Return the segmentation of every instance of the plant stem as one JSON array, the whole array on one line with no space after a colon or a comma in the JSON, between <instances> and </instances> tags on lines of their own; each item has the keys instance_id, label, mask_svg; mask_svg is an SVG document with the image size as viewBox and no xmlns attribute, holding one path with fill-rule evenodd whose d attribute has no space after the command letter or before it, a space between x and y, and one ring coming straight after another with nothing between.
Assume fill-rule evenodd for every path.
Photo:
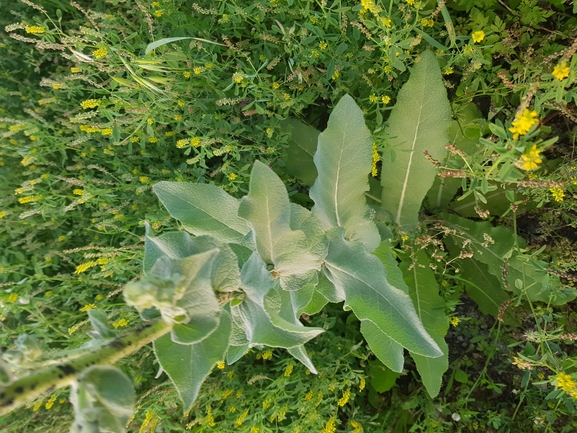
<instances>
[{"instance_id":1,"label":"plant stem","mask_svg":"<svg viewBox=\"0 0 577 433\"><path fill-rule=\"evenodd\" d=\"M94 365L103 364L113 364L119 360L135 352L144 346L164 335L172 329L172 325L160 319L130 330L122 336L109 340L103 341L102 345L87 349L86 354L59 364L45 367L0 388L0 416L5 414L35 399L44 394L72 384L85 369Z\"/></svg>"}]
</instances>

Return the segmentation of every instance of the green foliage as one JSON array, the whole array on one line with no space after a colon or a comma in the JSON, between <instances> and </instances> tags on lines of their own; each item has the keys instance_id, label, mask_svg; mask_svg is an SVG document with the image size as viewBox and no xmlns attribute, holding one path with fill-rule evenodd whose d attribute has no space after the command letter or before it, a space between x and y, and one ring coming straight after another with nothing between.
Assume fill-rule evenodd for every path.
<instances>
[{"instance_id":1,"label":"green foliage","mask_svg":"<svg viewBox=\"0 0 577 433\"><path fill-rule=\"evenodd\" d=\"M418 224L418 215L423 199L432 185L436 175L435 167L427 160L426 155L438 160L443 158L448 140L447 130L450 124L450 107L442 81L442 75L433 52L425 51L411 74L411 77L399 92L397 102L393 109L385 127L389 149L383 155L381 182L383 186L381 201L382 208L390 214L393 222L406 230L414 230Z\"/></svg>"},{"instance_id":2,"label":"green foliage","mask_svg":"<svg viewBox=\"0 0 577 433\"><path fill-rule=\"evenodd\" d=\"M117 363L125 375L115 382L136 386L135 414L126 427L129 431L346 431L573 431L576 389L574 289L577 258L575 244L577 176L574 148L577 55L574 50L575 6L563 1L493 1L318 3L295 0L245 2L101 1L85 2L3 2L0 9L0 131L0 295L3 355L0 364L3 413L22 403L28 405L0 418L0 431L66 431L73 421L66 386L85 387L79 421L92 428L97 421L120 431L131 408L114 403L115 390L101 387L98 368L82 383L82 373L88 365ZM413 205L409 224L396 222L382 192L401 193L386 175L408 153L400 150L417 118L412 111L394 119L406 101L403 97L425 63L433 67L436 84L412 101L416 106L446 87L454 121L432 125L428 138L449 132L434 155L429 142L415 154L418 169L404 171ZM375 317L377 301L387 310L387 299L416 307L400 314L422 322L409 336L429 335L444 352L439 358L404 357L403 347L385 332L387 317ZM202 284L185 285L188 259L206 257L215 253L202 267ZM143 308L140 316L119 297L128 282L143 292L131 298ZM276 212L275 236L267 236L262 211ZM337 197L335 207L319 190L346 192L354 184L354 192ZM166 350L155 350L166 374L155 377L158 367L150 341ZM349 93L356 101L344 112L337 102ZM325 142L316 154L323 168L314 165L320 131ZM335 169L344 174L341 182L325 177ZM165 204L149 192L154 189L166 192ZM287 350L261 351L262 344L277 348L279 340ZM342 141L340 162L331 140ZM175 359L186 359L193 367L182 369ZM390 327L386 331L397 339L407 338ZM365 265L375 273L369 279L362 275ZM173 409L184 402L190 412ZM423 175L437 173L433 183Z\"/></svg>"}]
</instances>

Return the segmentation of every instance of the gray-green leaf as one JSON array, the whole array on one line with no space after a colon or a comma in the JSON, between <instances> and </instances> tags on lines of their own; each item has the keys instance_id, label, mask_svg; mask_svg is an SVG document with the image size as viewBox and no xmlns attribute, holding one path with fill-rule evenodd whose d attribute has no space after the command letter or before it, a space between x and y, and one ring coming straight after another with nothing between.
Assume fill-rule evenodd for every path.
<instances>
[{"instance_id":1,"label":"gray-green leaf","mask_svg":"<svg viewBox=\"0 0 577 433\"><path fill-rule=\"evenodd\" d=\"M436 169L424 156L426 150L435 160L442 160L449 139L448 134L451 118L451 111L440 69L434 54L425 50L420 60L415 66L408 81L399 92L397 102L387 122L386 127L391 152L384 152L382 159L382 167L381 182L383 186L381 205L391 216L394 222L406 230L414 230L418 224L418 215L423 200L435 179Z\"/></svg>"},{"instance_id":2,"label":"gray-green leaf","mask_svg":"<svg viewBox=\"0 0 577 433\"><path fill-rule=\"evenodd\" d=\"M326 130L319 135L318 148L313 158L319 174L309 194L315 203L312 211L320 220L325 230L335 227L344 227L346 239L361 242L372 252L380 242L379 232L370 217L370 211L363 193L369 190L368 176L371 170L372 152L371 134L365 124L363 114L350 95L345 95L336 106L330 116Z\"/></svg>"},{"instance_id":3,"label":"gray-green leaf","mask_svg":"<svg viewBox=\"0 0 577 433\"><path fill-rule=\"evenodd\" d=\"M177 182L169 182L163 181L154 185L153 190L171 215L180 221L185 229L195 235L210 235L225 243L231 243L244 244L243 238L249 232L249 228L244 220L238 216L239 200L231 196L217 186L206 184L196 184Z\"/></svg>"},{"instance_id":4,"label":"gray-green leaf","mask_svg":"<svg viewBox=\"0 0 577 433\"><path fill-rule=\"evenodd\" d=\"M231 330L231 322L230 315L223 309L220 314L219 326L209 337L197 343L190 345L181 345L172 341L169 335L165 335L154 342L154 351L163 370L167 373L174 385L184 405L184 412L190 410L198 395L201 385L211 371L215 364L223 360L229 344L229 338Z\"/></svg>"},{"instance_id":5,"label":"gray-green leaf","mask_svg":"<svg viewBox=\"0 0 577 433\"><path fill-rule=\"evenodd\" d=\"M385 268L378 258L368 253L361 243L345 241L341 230L331 230L328 235L330 243L325 270L326 275L333 284L338 292L345 293L345 308L351 308L360 321L370 321L382 332L410 351L429 357L441 356L442 352L435 341L427 333L417 315L411 300L408 295L388 284ZM375 347L379 345L381 341L372 333L365 336L370 346Z\"/></svg>"}]
</instances>

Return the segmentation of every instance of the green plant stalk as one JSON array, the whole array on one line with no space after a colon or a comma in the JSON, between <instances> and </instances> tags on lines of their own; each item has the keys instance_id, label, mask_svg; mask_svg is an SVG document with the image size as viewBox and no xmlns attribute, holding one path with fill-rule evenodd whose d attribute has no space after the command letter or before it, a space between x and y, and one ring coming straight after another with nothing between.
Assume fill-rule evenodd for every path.
<instances>
[{"instance_id":1,"label":"green plant stalk","mask_svg":"<svg viewBox=\"0 0 577 433\"><path fill-rule=\"evenodd\" d=\"M104 341L102 345L87 349L87 353L75 359L64 362L57 365L51 365L41 369L0 388L0 416L36 399L42 395L63 387L71 385L86 368L100 364L113 364L167 333L172 329L172 325L160 319L143 325L131 330L122 336L109 340Z\"/></svg>"}]
</instances>

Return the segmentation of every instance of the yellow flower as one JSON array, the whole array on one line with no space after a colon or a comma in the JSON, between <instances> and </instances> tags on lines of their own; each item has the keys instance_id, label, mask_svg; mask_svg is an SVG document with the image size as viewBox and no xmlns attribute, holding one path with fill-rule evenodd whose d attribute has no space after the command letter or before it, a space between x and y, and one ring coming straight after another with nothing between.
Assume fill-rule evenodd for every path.
<instances>
[{"instance_id":1,"label":"yellow flower","mask_svg":"<svg viewBox=\"0 0 577 433\"><path fill-rule=\"evenodd\" d=\"M527 152L521 155L521 158L516 161L515 164L518 168L528 171L530 171L538 168L538 165L543 161L540 157L540 152L534 144Z\"/></svg>"},{"instance_id":2,"label":"yellow flower","mask_svg":"<svg viewBox=\"0 0 577 433\"><path fill-rule=\"evenodd\" d=\"M460 319L456 316L455 316L451 318L451 325L455 327L460 323Z\"/></svg>"},{"instance_id":3,"label":"yellow flower","mask_svg":"<svg viewBox=\"0 0 577 433\"><path fill-rule=\"evenodd\" d=\"M292 372L294 367L293 364L289 364L286 368L284 374L285 377L289 377L290 376Z\"/></svg>"},{"instance_id":4,"label":"yellow flower","mask_svg":"<svg viewBox=\"0 0 577 433\"><path fill-rule=\"evenodd\" d=\"M474 43L479 43L484 40L485 36L485 34L483 30L479 30L472 33L471 36Z\"/></svg>"},{"instance_id":5,"label":"yellow flower","mask_svg":"<svg viewBox=\"0 0 577 433\"><path fill-rule=\"evenodd\" d=\"M152 125L154 123L153 119L149 118L147 120L148 125Z\"/></svg>"},{"instance_id":6,"label":"yellow flower","mask_svg":"<svg viewBox=\"0 0 577 433\"><path fill-rule=\"evenodd\" d=\"M565 194L562 188L558 187L551 187L550 190L552 194L555 201L558 202L559 202L563 201Z\"/></svg>"},{"instance_id":7,"label":"yellow flower","mask_svg":"<svg viewBox=\"0 0 577 433\"><path fill-rule=\"evenodd\" d=\"M128 320L124 318L121 318L111 324L116 329L122 327L126 327L129 323L129 321Z\"/></svg>"},{"instance_id":8,"label":"yellow flower","mask_svg":"<svg viewBox=\"0 0 577 433\"><path fill-rule=\"evenodd\" d=\"M376 177L378 173L377 163L381 160L381 158L378 152L377 147L375 143L373 143L372 148L372 159L371 176Z\"/></svg>"},{"instance_id":9,"label":"yellow flower","mask_svg":"<svg viewBox=\"0 0 577 433\"><path fill-rule=\"evenodd\" d=\"M560 81L568 77L570 73L570 69L564 61L555 66L555 67L552 73L552 74L556 79Z\"/></svg>"},{"instance_id":10,"label":"yellow flower","mask_svg":"<svg viewBox=\"0 0 577 433\"><path fill-rule=\"evenodd\" d=\"M574 389L575 385L576 385L571 376L567 374L562 372L557 375L554 380L555 380L557 386L562 389L567 393L568 393Z\"/></svg>"},{"instance_id":11,"label":"yellow flower","mask_svg":"<svg viewBox=\"0 0 577 433\"><path fill-rule=\"evenodd\" d=\"M335 70L331 78L333 79L331 80L337 80L340 76L340 72Z\"/></svg>"},{"instance_id":12,"label":"yellow flower","mask_svg":"<svg viewBox=\"0 0 577 433\"><path fill-rule=\"evenodd\" d=\"M245 75L237 72L235 72L232 77L232 80L237 83L241 83L245 77Z\"/></svg>"},{"instance_id":13,"label":"yellow flower","mask_svg":"<svg viewBox=\"0 0 577 433\"><path fill-rule=\"evenodd\" d=\"M96 305L94 304L88 304L84 306L79 310L82 312L86 312L92 309L95 309L96 307Z\"/></svg>"},{"instance_id":14,"label":"yellow flower","mask_svg":"<svg viewBox=\"0 0 577 433\"><path fill-rule=\"evenodd\" d=\"M385 27L390 28L392 23L392 19L388 17L382 17L381 20L381 24Z\"/></svg>"},{"instance_id":15,"label":"yellow flower","mask_svg":"<svg viewBox=\"0 0 577 433\"><path fill-rule=\"evenodd\" d=\"M18 299L18 295L15 293L11 293L8 298L8 302L13 303L17 301Z\"/></svg>"},{"instance_id":16,"label":"yellow flower","mask_svg":"<svg viewBox=\"0 0 577 433\"><path fill-rule=\"evenodd\" d=\"M188 78L187 79L191 77L191 75L190 71L187 71L183 72L183 74L184 78Z\"/></svg>"},{"instance_id":17,"label":"yellow flower","mask_svg":"<svg viewBox=\"0 0 577 433\"><path fill-rule=\"evenodd\" d=\"M222 370L223 369L224 369L226 365L224 361L219 361L221 362L218 362L216 366L217 366L217 368Z\"/></svg>"},{"instance_id":18,"label":"yellow flower","mask_svg":"<svg viewBox=\"0 0 577 433\"><path fill-rule=\"evenodd\" d=\"M538 123L538 112L527 109L525 109L521 115L516 115L516 116L512 123L512 127L508 129L513 133L513 139L517 140L519 136L527 134L534 125Z\"/></svg>"},{"instance_id":19,"label":"yellow flower","mask_svg":"<svg viewBox=\"0 0 577 433\"><path fill-rule=\"evenodd\" d=\"M74 189L73 192L74 195L78 195L80 196L84 194L84 191L81 189Z\"/></svg>"},{"instance_id":20,"label":"yellow flower","mask_svg":"<svg viewBox=\"0 0 577 433\"><path fill-rule=\"evenodd\" d=\"M247 409L236 419L235 424L236 427L240 427L244 421L247 416L249 412L249 410Z\"/></svg>"},{"instance_id":21,"label":"yellow flower","mask_svg":"<svg viewBox=\"0 0 577 433\"><path fill-rule=\"evenodd\" d=\"M188 145L188 139L181 139L177 141L176 146L178 148L182 148L186 146L187 143Z\"/></svg>"},{"instance_id":22,"label":"yellow flower","mask_svg":"<svg viewBox=\"0 0 577 433\"><path fill-rule=\"evenodd\" d=\"M41 34L45 33L45 27L41 26L26 26L25 29L26 33L35 34Z\"/></svg>"},{"instance_id":23,"label":"yellow flower","mask_svg":"<svg viewBox=\"0 0 577 433\"><path fill-rule=\"evenodd\" d=\"M374 103L378 102L378 98L375 94L371 94L369 97L369 102Z\"/></svg>"},{"instance_id":24,"label":"yellow flower","mask_svg":"<svg viewBox=\"0 0 577 433\"><path fill-rule=\"evenodd\" d=\"M201 141L199 137L195 137L191 139L190 142L193 147L197 147L201 145Z\"/></svg>"},{"instance_id":25,"label":"yellow flower","mask_svg":"<svg viewBox=\"0 0 577 433\"><path fill-rule=\"evenodd\" d=\"M72 72L70 73L79 73L81 72L81 68L77 67L71 67L70 71Z\"/></svg>"},{"instance_id":26,"label":"yellow flower","mask_svg":"<svg viewBox=\"0 0 577 433\"><path fill-rule=\"evenodd\" d=\"M200 67L195 67L194 66L193 71L195 75L199 75L201 74L203 69Z\"/></svg>"},{"instance_id":27,"label":"yellow flower","mask_svg":"<svg viewBox=\"0 0 577 433\"><path fill-rule=\"evenodd\" d=\"M354 429L352 433L360 433L364 431L363 427L362 426L359 422L353 420L349 420L349 425Z\"/></svg>"},{"instance_id":28,"label":"yellow flower","mask_svg":"<svg viewBox=\"0 0 577 433\"><path fill-rule=\"evenodd\" d=\"M0 219L4 218L7 214L6 211L0 211Z\"/></svg>"},{"instance_id":29,"label":"yellow flower","mask_svg":"<svg viewBox=\"0 0 577 433\"><path fill-rule=\"evenodd\" d=\"M425 18L421 20L421 25L424 27L433 27L434 25L434 20Z\"/></svg>"},{"instance_id":30,"label":"yellow flower","mask_svg":"<svg viewBox=\"0 0 577 433\"><path fill-rule=\"evenodd\" d=\"M100 106L101 102L100 100L94 99L89 99L81 102L81 107L85 110L89 108L94 108Z\"/></svg>"},{"instance_id":31,"label":"yellow flower","mask_svg":"<svg viewBox=\"0 0 577 433\"><path fill-rule=\"evenodd\" d=\"M381 97L381 102L386 105L387 104L390 102L391 98L388 96L385 96Z\"/></svg>"},{"instance_id":32,"label":"yellow flower","mask_svg":"<svg viewBox=\"0 0 577 433\"><path fill-rule=\"evenodd\" d=\"M148 183L150 179L148 178L150 177L144 176L140 176L139 179L140 182L143 183Z\"/></svg>"},{"instance_id":33,"label":"yellow flower","mask_svg":"<svg viewBox=\"0 0 577 433\"><path fill-rule=\"evenodd\" d=\"M162 10L155 10L154 13L156 17L161 18L164 13L164 11Z\"/></svg>"},{"instance_id":34,"label":"yellow flower","mask_svg":"<svg viewBox=\"0 0 577 433\"><path fill-rule=\"evenodd\" d=\"M339 407L344 407L347 403L349 400L351 393L350 389L346 389L342 396L338 401L337 403Z\"/></svg>"},{"instance_id":35,"label":"yellow flower","mask_svg":"<svg viewBox=\"0 0 577 433\"><path fill-rule=\"evenodd\" d=\"M326 41L323 41L319 42L319 48L320 50L324 50L328 47L328 43Z\"/></svg>"},{"instance_id":36,"label":"yellow flower","mask_svg":"<svg viewBox=\"0 0 577 433\"><path fill-rule=\"evenodd\" d=\"M272 84L272 88L276 90L277 89L281 86L280 85L278 82L273 82Z\"/></svg>"},{"instance_id":37,"label":"yellow flower","mask_svg":"<svg viewBox=\"0 0 577 433\"><path fill-rule=\"evenodd\" d=\"M62 241L66 240L66 236L62 235L63 236L60 236L56 239L60 242L64 242Z\"/></svg>"},{"instance_id":38,"label":"yellow flower","mask_svg":"<svg viewBox=\"0 0 577 433\"><path fill-rule=\"evenodd\" d=\"M262 354L262 358L263 360L267 360L271 358L272 356L272 350L267 350Z\"/></svg>"},{"instance_id":39,"label":"yellow flower","mask_svg":"<svg viewBox=\"0 0 577 433\"><path fill-rule=\"evenodd\" d=\"M230 181L234 181L237 177L238 176L234 173L230 173L228 176L228 178Z\"/></svg>"},{"instance_id":40,"label":"yellow flower","mask_svg":"<svg viewBox=\"0 0 577 433\"><path fill-rule=\"evenodd\" d=\"M152 137L147 140L151 143L156 143L158 142L158 138L156 137Z\"/></svg>"},{"instance_id":41,"label":"yellow flower","mask_svg":"<svg viewBox=\"0 0 577 433\"><path fill-rule=\"evenodd\" d=\"M111 128L105 128L100 131L103 136L107 136L112 135L113 131L113 129Z\"/></svg>"},{"instance_id":42,"label":"yellow flower","mask_svg":"<svg viewBox=\"0 0 577 433\"><path fill-rule=\"evenodd\" d=\"M521 359L515 356L513 356L513 360L512 364L516 366L520 369L525 370L532 370L533 368L532 364Z\"/></svg>"},{"instance_id":43,"label":"yellow flower","mask_svg":"<svg viewBox=\"0 0 577 433\"><path fill-rule=\"evenodd\" d=\"M366 385L366 381L365 378L361 378L359 386L359 390L362 391L363 391Z\"/></svg>"},{"instance_id":44,"label":"yellow flower","mask_svg":"<svg viewBox=\"0 0 577 433\"><path fill-rule=\"evenodd\" d=\"M445 75L449 75L453 73L454 71L452 67L448 67L448 69L447 67L443 73Z\"/></svg>"},{"instance_id":45,"label":"yellow flower","mask_svg":"<svg viewBox=\"0 0 577 433\"><path fill-rule=\"evenodd\" d=\"M335 417L331 417L322 430L321 433L335 433L336 431L336 419Z\"/></svg>"},{"instance_id":46,"label":"yellow flower","mask_svg":"<svg viewBox=\"0 0 577 433\"><path fill-rule=\"evenodd\" d=\"M106 47L102 47L96 50L92 53L96 59L98 59L106 56L108 52Z\"/></svg>"}]
</instances>

